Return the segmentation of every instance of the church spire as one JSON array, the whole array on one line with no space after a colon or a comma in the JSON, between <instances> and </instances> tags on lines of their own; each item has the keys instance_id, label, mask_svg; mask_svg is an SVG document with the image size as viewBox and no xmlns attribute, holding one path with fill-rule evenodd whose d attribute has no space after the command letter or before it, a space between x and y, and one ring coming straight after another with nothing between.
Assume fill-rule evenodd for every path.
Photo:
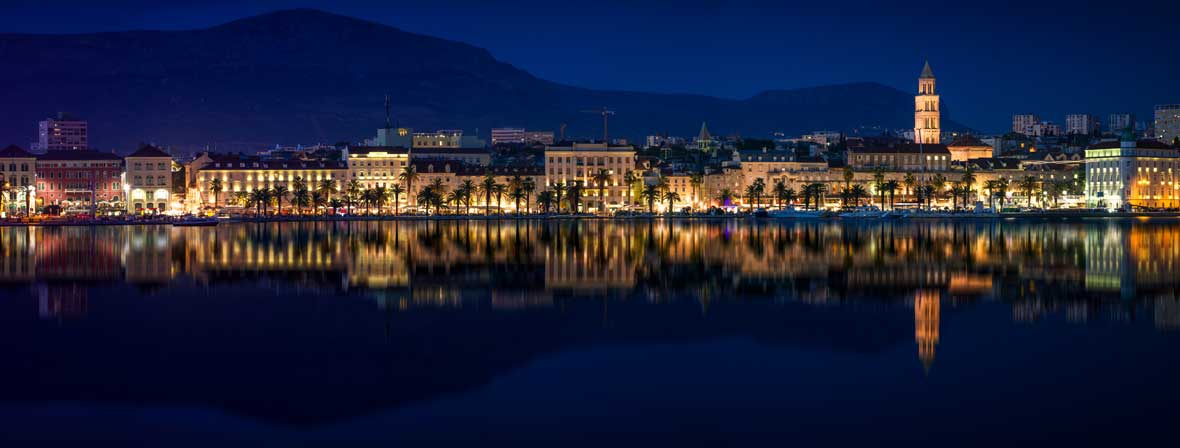
<instances>
[{"instance_id":1,"label":"church spire","mask_svg":"<svg viewBox=\"0 0 1180 448\"><path fill-rule=\"evenodd\" d=\"M927 59L921 73L919 78L926 79L930 79L935 78L930 65Z\"/></svg>"}]
</instances>

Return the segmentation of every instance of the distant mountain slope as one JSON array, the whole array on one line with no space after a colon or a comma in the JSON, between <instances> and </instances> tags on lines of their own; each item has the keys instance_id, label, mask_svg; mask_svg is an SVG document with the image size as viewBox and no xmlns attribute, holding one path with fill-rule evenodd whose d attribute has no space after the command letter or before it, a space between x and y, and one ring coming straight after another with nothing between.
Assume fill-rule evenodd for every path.
<instances>
[{"instance_id":1,"label":"distant mountain slope","mask_svg":"<svg viewBox=\"0 0 1180 448\"><path fill-rule=\"evenodd\" d=\"M912 96L881 84L868 83L766 92L742 101L703 96L591 90L549 82L495 59L488 51L471 45L404 32L389 26L302 8L270 13L206 29L182 31L138 31L74 35L0 34L0 84L4 91L0 112L0 142L25 145L35 137L36 121L59 111L67 111L91 121L91 141L97 147L127 150L142 140L186 148L214 145L227 149L255 149L267 144L353 141L372 135L383 120L383 95L392 94L396 120L413 129L461 128L486 134L491 127L510 126L555 130L562 121L568 123L570 136L600 136L600 118L578 111L607 105L619 113L611 122L611 135L635 137L659 131L693 136L703 120L723 134L764 135L776 130L796 133L819 129L848 129L872 124L901 129L912 125Z\"/></svg>"}]
</instances>

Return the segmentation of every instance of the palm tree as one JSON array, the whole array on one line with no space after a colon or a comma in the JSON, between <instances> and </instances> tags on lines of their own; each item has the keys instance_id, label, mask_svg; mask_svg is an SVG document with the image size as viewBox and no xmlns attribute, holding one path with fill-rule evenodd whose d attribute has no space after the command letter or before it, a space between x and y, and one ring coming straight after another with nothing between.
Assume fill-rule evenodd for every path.
<instances>
[{"instance_id":1,"label":"palm tree","mask_svg":"<svg viewBox=\"0 0 1180 448\"><path fill-rule=\"evenodd\" d=\"M496 199L497 214L502 214L501 199L505 192L506 184L496 184L493 188L493 193Z\"/></svg>"},{"instance_id":2,"label":"palm tree","mask_svg":"<svg viewBox=\"0 0 1180 448\"><path fill-rule=\"evenodd\" d=\"M936 199L944 195L946 190L947 180L943 174L939 173L934 175L930 183L933 188L933 193L926 199L929 201ZM928 210L930 205L928 204Z\"/></svg>"},{"instance_id":3,"label":"palm tree","mask_svg":"<svg viewBox=\"0 0 1180 448\"><path fill-rule=\"evenodd\" d=\"M271 189L271 194L277 202L277 214L282 215L283 202L285 198L288 194L288 188L282 185L277 185Z\"/></svg>"},{"instance_id":4,"label":"palm tree","mask_svg":"<svg viewBox=\"0 0 1180 448\"><path fill-rule=\"evenodd\" d=\"M699 201L699 192L704 180L703 173L692 173L689 178L689 182L692 189L692 195L691 204L694 210L696 205Z\"/></svg>"},{"instance_id":5,"label":"palm tree","mask_svg":"<svg viewBox=\"0 0 1180 448\"><path fill-rule=\"evenodd\" d=\"M637 178L633 171L627 171L624 176L624 182L626 186L626 193L624 194L626 205L630 205L635 195L635 186Z\"/></svg>"},{"instance_id":6,"label":"palm tree","mask_svg":"<svg viewBox=\"0 0 1180 448\"><path fill-rule=\"evenodd\" d=\"M885 174L881 168L876 168L873 173L874 185L876 191L880 198L879 204L882 209L885 209L884 200L885 196L885 192L883 187L885 182Z\"/></svg>"},{"instance_id":7,"label":"palm tree","mask_svg":"<svg viewBox=\"0 0 1180 448\"><path fill-rule=\"evenodd\" d=\"M464 214L470 214L471 198L477 188L477 187L473 181L465 178L455 190L456 195L465 206Z\"/></svg>"},{"instance_id":8,"label":"palm tree","mask_svg":"<svg viewBox=\"0 0 1180 448\"><path fill-rule=\"evenodd\" d=\"M755 203L756 206L761 205L761 200L765 192L765 188L766 184L764 179L760 178L756 178L752 184L754 188L753 193L754 193Z\"/></svg>"},{"instance_id":9,"label":"palm tree","mask_svg":"<svg viewBox=\"0 0 1180 448\"><path fill-rule=\"evenodd\" d=\"M673 203L678 201L681 199L679 194L677 192L669 190L663 194L663 199L667 202L668 206L668 212L670 215L673 211Z\"/></svg>"},{"instance_id":10,"label":"palm tree","mask_svg":"<svg viewBox=\"0 0 1180 448\"><path fill-rule=\"evenodd\" d=\"M745 191L745 195L748 203L751 210L755 207L755 198L757 195L756 187L752 183L746 187Z\"/></svg>"},{"instance_id":11,"label":"palm tree","mask_svg":"<svg viewBox=\"0 0 1180 448\"><path fill-rule=\"evenodd\" d=\"M555 201L553 192L548 190L540 192L537 196L537 203L542 207L543 213L547 214Z\"/></svg>"},{"instance_id":12,"label":"palm tree","mask_svg":"<svg viewBox=\"0 0 1180 448\"><path fill-rule=\"evenodd\" d=\"M567 201L569 202L571 215L579 213L579 205L584 194L584 188L581 183L581 181L574 181L567 189Z\"/></svg>"},{"instance_id":13,"label":"palm tree","mask_svg":"<svg viewBox=\"0 0 1180 448\"><path fill-rule=\"evenodd\" d=\"M553 186L553 190L555 197L555 204L556 212L560 215L562 208L562 198L566 188L562 183L558 182Z\"/></svg>"},{"instance_id":14,"label":"palm tree","mask_svg":"<svg viewBox=\"0 0 1180 448\"><path fill-rule=\"evenodd\" d=\"M857 207L860 205L861 201L868 197L869 197L869 191L862 185L858 184L853 186L850 192L850 197Z\"/></svg>"},{"instance_id":15,"label":"palm tree","mask_svg":"<svg viewBox=\"0 0 1180 448\"><path fill-rule=\"evenodd\" d=\"M521 200L525 198L525 194L522 185L518 184L512 187L509 193L509 197L513 200L517 216L521 216L521 211L520 204Z\"/></svg>"},{"instance_id":16,"label":"palm tree","mask_svg":"<svg viewBox=\"0 0 1180 448\"><path fill-rule=\"evenodd\" d=\"M375 202L376 195L374 189L364 189L359 196L359 200L361 204L365 207L365 214L368 215L370 211L370 208Z\"/></svg>"},{"instance_id":17,"label":"palm tree","mask_svg":"<svg viewBox=\"0 0 1180 448\"><path fill-rule=\"evenodd\" d=\"M804 187L805 203L805 209L809 203L805 202L810 198L815 197L815 208L818 209L822 206L823 197L827 187L824 183L815 182L809 184Z\"/></svg>"},{"instance_id":18,"label":"palm tree","mask_svg":"<svg viewBox=\"0 0 1180 448\"><path fill-rule=\"evenodd\" d=\"M398 175L399 180L405 183L406 187L407 199L408 206L411 206L409 199L418 199L414 196L413 189L413 183L420 177L416 169L412 163L408 163Z\"/></svg>"},{"instance_id":19,"label":"palm tree","mask_svg":"<svg viewBox=\"0 0 1180 448\"><path fill-rule=\"evenodd\" d=\"M374 194L374 198L373 199L378 211L378 215L382 214L383 207L387 200L388 193L388 189L383 185L379 185L373 188Z\"/></svg>"},{"instance_id":20,"label":"palm tree","mask_svg":"<svg viewBox=\"0 0 1180 448\"><path fill-rule=\"evenodd\" d=\"M264 214L270 199L270 191L264 188L261 188L250 192L250 202L256 207L256 211L258 215Z\"/></svg>"},{"instance_id":21,"label":"palm tree","mask_svg":"<svg viewBox=\"0 0 1180 448\"><path fill-rule=\"evenodd\" d=\"M318 191L312 191L311 194L311 205L314 210L317 210L322 207L326 207L328 201L326 197L322 192Z\"/></svg>"},{"instance_id":22,"label":"palm tree","mask_svg":"<svg viewBox=\"0 0 1180 448\"><path fill-rule=\"evenodd\" d=\"M976 177L974 171L970 165L968 165L965 170L961 178L962 183L964 188L962 190L964 207L966 207L969 199L968 196L974 193L974 185L976 181Z\"/></svg>"},{"instance_id":23,"label":"palm tree","mask_svg":"<svg viewBox=\"0 0 1180 448\"><path fill-rule=\"evenodd\" d=\"M399 211L400 199L401 195L405 192L405 189L399 184L394 183L389 189L389 195L393 198L394 204L394 214L398 215Z\"/></svg>"},{"instance_id":24,"label":"palm tree","mask_svg":"<svg viewBox=\"0 0 1180 448\"><path fill-rule=\"evenodd\" d=\"M896 180L888 180L883 184L884 191L888 192L889 198L889 204L891 209L894 208L894 203L895 195L896 191L900 188L900 183Z\"/></svg>"},{"instance_id":25,"label":"palm tree","mask_svg":"<svg viewBox=\"0 0 1180 448\"><path fill-rule=\"evenodd\" d=\"M358 180L354 179L348 182L345 188L344 200L347 208L348 214L352 215L352 209L353 203L359 199L362 189L362 187Z\"/></svg>"},{"instance_id":26,"label":"palm tree","mask_svg":"<svg viewBox=\"0 0 1180 448\"><path fill-rule=\"evenodd\" d=\"M610 174L608 170L604 169L600 169L592 175L592 179L598 190L599 210L602 214L606 212L606 206L605 191L607 182L610 180Z\"/></svg>"},{"instance_id":27,"label":"palm tree","mask_svg":"<svg viewBox=\"0 0 1180 448\"><path fill-rule=\"evenodd\" d=\"M532 194L536 188L536 182L533 177L528 177L523 181L521 188L525 195L526 212L531 214L531 210L530 199Z\"/></svg>"},{"instance_id":28,"label":"palm tree","mask_svg":"<svg viewBox=\"0 0 1180 448\"><path fill-rule=\"evenodd\" d=\"M324 196L326 201L331 201L333 193L337 192L337 188L336 184L333 180L329 179L321 179L318 184L317 191L321 192Z\"/></svg>"},{"instance_id":29,"label":"palm tree","mask_svg":"<svg viewBox=\"0 0 1180 448\"><path fill-rule=\"evenodd\" d=\"M219 198L220 194L223 190L223 184L221 178L213 178L209 183L209 190L213 193L214 197L214 207L215 209L219 207Z\"/></svg>"},{"instance_id":30,"label":"palm tree","mask_svg":"<svg viewBox=\"0 0 1180 448\"><path fill-rule=\"evenodd\" d=\"M458 212L459 204L463 203L463 194L458 189L447 194L446 201L450 207L454 207L456 215Z\"/></svg>"},{"instance_id":31,"label":"palm tree","mask_svg":"<svg viewBox=\"0 0 1180 448\"><path fill-rule=\"evenodd\" d=\"M490 215L490 210L491 198L499 185L496 181L494 175L491 173L487 173L481 183L480 188L484 195L485 216Z\"/></svg>"},{"instance_id":32,"label":"palm tree","mask_svg":"<svg viewBox=\"0 0 1180 448\"><path fill-rule=\"evenodd\" d=\"M1019 183L1019 188L1022 194L1025 195L1027 202L1027 206L1031 208L1032 197L1037 188L1037 178L1031 175L1026 175Z\"/></svg>"},{"instance_id":33,"label":"palm tree","mask_svg":"<svg viewBox=\"0 0 1180 448\"><path fill-rule=\"evenodd\" d=\"M787 188L780 197L783 202L787 205L793 204L797 199L795 190L791 188Z\"/></svg>"},{"instance_id":34,"label":"palm tree","mask_svg":"<svg viewBox=\"0 0 1180 448\"><path fill-rule=\"evenodd\" d=\"M1001 210L1006 204L1007 193L1010 186L1010 183L1008 179L1002 177L997 179L995 187L996 187L996 192L999 198L1000 206Z\"/></svg>"},{"instance_id":35,"label":"palm tree","mask_svg":"<svg viewBox=\"0 0 1180 448\"><path fill-rule=\"evenodd\" d=\"M435 193L430 186L421 189L415 198L416 202L420 205L425 204L425 210L427 214L430 214L430 208L434 201L433 200Z\"/></svg>"},{"instance_id":36,"label":"palm tree","mask_svg":"<svg viewBox=\"0 0 1180 448\"><path fill-rule=\"evenodd\" d=\"M904 194L915 195L914 187L916 183L916 179L912 172L906 172L903 179L902 183L905 187L905 191Z\"/></svg>"},{"instance_id":37,"label":"palm tree","mask_svg":"<svg viewBox=\"0 0 1180 448\"><path fill-rule=\"evenodd\" d=\"M787 188L784 179L779 179L774 182L772 191L775 201L775 206L781 209L782 207L784 198L786 194Z\"/></svg>"},{"instance_id":38,"label":"palm tree","mask_svg":"<svg viewBox=\"0 0 1180 448\"><path fill-rule=\"evenodd\" d=\"M854 179L855 173L852 167L846 166L843 173L843 179L845 183L845 189L850 191L851 187L851 184Z\"/></svg>"},{"instance_id":39,"label":"palm tree","mask_svg":"<svg viewBox=\"0 0 1180 448\"><path fill-rule=\"evenodd\" d=\"M305 185L304 185L292 192L292 204L296 206L299 214L303 214L303 209L308 206L311 202L310 194Z\"/></svg>"},{"instance_id":40,"label":"palm tree","mask_svg":"<svg viewBox=\"0 0 1180 448\"><path fill-rule=\"evenodd\" d=\"M232 198L235 205L245 207L249 204L250 200L250 193L245 191L240 191L233 193Z\"/></svg>"},{"instance_id":41,"label":"palm tree","mask_svg":"<svg viewBox=\"0 0 1180 448\"><path fill-rule=\"evenodd\" d=\"M641 195L647 203L649 209L649 213L654 213L654 205L655 201L659 199L660 195L659 189L654 185L648 185L644 187Z\"/></svg>"},{"instance_id":42,"label":"palm tree","mask_svg":"<svg viewBox=\"0 0 1180 448\"><path fill-rule=\"evenodd\" d=\"M724 206L730 203L734 197L734 193L729 189L722 189L715 198L718 202L720 206Z\"/></svg>"}]
</instances>

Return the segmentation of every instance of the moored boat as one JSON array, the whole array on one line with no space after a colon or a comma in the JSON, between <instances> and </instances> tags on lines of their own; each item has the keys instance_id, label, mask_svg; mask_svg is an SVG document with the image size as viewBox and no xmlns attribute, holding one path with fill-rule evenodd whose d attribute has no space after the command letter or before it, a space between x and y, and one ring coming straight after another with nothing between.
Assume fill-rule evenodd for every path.
<instances>
[{"instance_id":1,"label":"moored boat","mask_svg":"<svg viewBox=\"0 0 1180 448\"><path fill-rule=\"evenodd\" d=\"M171 222L174 227L184 227L207 226L214 226L218 225L219 221L217 218L187 218Z\"/></svg>"},{"instance_id":2,"label":"moored boat","mask_svg":"<svg viewBox=\"0 0 1180 448\"><path fill-rule=\"evenodd\" d=\"M771 210L767 212L768 218L783 219L814 219L823 218L829 216L829 212L822 210L802 210L791 207L777 210Z\"/></svg>"}]
</instances>

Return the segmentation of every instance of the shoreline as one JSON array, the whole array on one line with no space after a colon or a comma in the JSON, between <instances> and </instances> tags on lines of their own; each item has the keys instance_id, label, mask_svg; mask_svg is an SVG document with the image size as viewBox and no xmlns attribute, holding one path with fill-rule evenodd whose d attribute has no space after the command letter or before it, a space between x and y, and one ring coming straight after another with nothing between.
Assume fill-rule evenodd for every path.
<instances>
[{"instance_id":1,"label":"shoreline","mask_svg":"<svg viewBox=\"0 0 1180 448\"><path fill-rule=\"evenodd\" d=\"M994 220L1017 221L1061 221L1107 219L1180 219L1180 212L1108 213L1100 213L1089 211L1051 211L1049 212L981 214L968 213L923 215L894 218L862 217L852 218L835 216L820 218L758 218L747 214L733 215L650 215L628 216L564 215L389 215L363 216L242 217L219 220L217 224L305 222L464 221L537 221L596 220L620 221L661 220L730 220L738 219L762 222L903 222L912 220L925 222L934 221L983 221ZM47 220L38 222L0 221L0 227L65 227L176 225L179 220L141 221L131 220L103 220L87 221Z\"/></svg>"}]
</instances>

